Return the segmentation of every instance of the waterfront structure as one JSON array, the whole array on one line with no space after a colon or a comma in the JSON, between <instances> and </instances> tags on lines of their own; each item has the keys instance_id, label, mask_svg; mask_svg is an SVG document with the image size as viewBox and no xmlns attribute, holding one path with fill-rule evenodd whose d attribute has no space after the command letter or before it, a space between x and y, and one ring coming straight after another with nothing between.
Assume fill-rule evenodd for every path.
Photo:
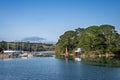
<instances>
[{"instance_id":1,"label":"waterfront structure","mask_svg":"<svg viewBox=\"0 0 120 80\"><path fill-rule=\"evenodd\" d=\"M74 58L76 61L81 61L81 60L80 56L83 51L81 48L78 48L76 51L75 49Z\"/></svg>"}]
</instances>

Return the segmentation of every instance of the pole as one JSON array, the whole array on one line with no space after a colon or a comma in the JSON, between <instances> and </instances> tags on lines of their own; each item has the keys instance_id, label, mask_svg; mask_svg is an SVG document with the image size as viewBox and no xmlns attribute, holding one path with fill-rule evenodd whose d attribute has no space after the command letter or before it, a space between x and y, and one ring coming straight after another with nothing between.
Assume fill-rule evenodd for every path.
<instances>
[{"instance_id":1,"label":"pole","mask_svg":"<svg viewBox=\"0 0 120 80\"><path fill-rule=\"evenodd\" d=\"M8 41L8 45L7 49L9 50L9 43Z\"/></svg>"}]
</instances>

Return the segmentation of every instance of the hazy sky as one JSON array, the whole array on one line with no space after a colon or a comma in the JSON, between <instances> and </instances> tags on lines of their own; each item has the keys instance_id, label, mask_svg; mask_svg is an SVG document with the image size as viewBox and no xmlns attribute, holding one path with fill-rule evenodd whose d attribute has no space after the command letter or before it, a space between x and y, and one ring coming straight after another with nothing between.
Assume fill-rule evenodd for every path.
<instances>
[{"instance_id":1,"label":"hazy sky","mask_svg":"<svg viewBox=\"0 0 120 80\"><path fill-rule=\"evenodd\" d=\"M58 40L60 35L62 35L65 31L69 30L73 30L79 27L84 28L93 25L110 24L116 26L116 30L120 33L120 0L0 0L0 40L20 40L26 37L37 36L43 38L45 38L50 41L56 41Z\"/></svg>"}]
</instances>

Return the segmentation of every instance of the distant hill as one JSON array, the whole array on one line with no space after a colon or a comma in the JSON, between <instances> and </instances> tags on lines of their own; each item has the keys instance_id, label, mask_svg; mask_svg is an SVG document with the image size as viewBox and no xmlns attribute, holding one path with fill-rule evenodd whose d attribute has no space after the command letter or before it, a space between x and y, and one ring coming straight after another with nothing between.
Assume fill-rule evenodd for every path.
<instances>
[{"instance_id":1,"label":"distant hill","mask_svg":"<svg viewBox=\"0 0 120 80\"><path fill-rule=\"evenodd\" d=\"M44 38L39 37L35 36L31 37L27 37L23 39L22 38L22 42L27 42L40 43L53 44L57 43L55 41L51 41L47 40Z\"/></svg>"},{"instance_id":2,"label":"distant hill","mask_svg":"<svg viewBox=\"0 0 120 80\"><path fill-rule=\"evenodd\" d=\"M32 37L27 37L21 40L23 41L27 42L25 41L36 42L40 42L47 39L43 38L34 36Z\"/></svg>"}]
</instances>

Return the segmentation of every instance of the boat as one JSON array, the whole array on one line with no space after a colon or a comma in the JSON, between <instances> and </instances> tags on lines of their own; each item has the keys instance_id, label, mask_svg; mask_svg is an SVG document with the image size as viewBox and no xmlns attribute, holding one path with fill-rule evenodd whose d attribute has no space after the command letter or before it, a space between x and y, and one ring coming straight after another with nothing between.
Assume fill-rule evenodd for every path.
<instances>
[{"instance_id":1,"label":"boat","mask_svg":"<svg viewBox=\"0 0 120 80\"><path fill-rule=\"evenodd\" d=\"M81 61L81 60L80 56L83 50L81 48L77 48L79 49L75 50L74 57L75 61Z\"/></svg>"},{"instance_id":2,"label":"boat","mask_svg":"<svg viewBox=\"0 0 120 80\"><path fill-rule=\"evenodd\" d=\"M77 61L81 61L81 58L74 58L76 62Z\"/></svg>"},{"instance_id":3,"label":"boat","mask_svg":"<svg viewBox=\"0 0 120 80\"><path fill-rule=\"evenodd\" d=\"M21 52L23 53L18 56L23 59L32 58L34 56L29 52Z\"/></svg>"}]
</instances>

